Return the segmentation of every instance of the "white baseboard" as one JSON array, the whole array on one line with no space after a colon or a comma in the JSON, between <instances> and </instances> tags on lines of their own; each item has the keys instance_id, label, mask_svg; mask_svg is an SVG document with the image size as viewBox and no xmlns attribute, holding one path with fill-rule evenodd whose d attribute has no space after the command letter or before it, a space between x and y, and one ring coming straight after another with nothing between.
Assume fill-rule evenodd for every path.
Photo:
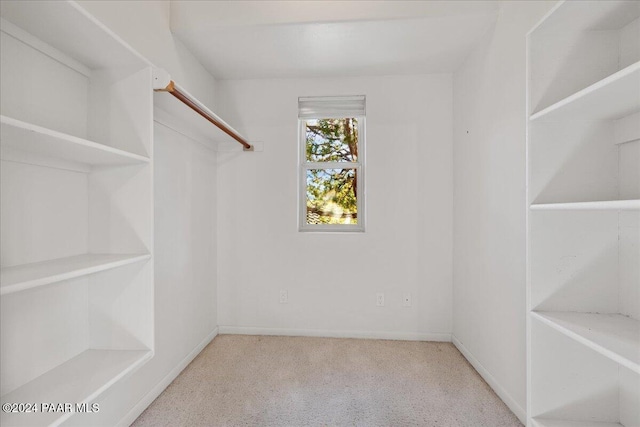
<instances>
[{"instance_id":1,"label":"white baseboard","mask_svg":"<svg viewBox=\"0 0 640 427\"><path fill-rule=\"evenodd\" d=\"M328 337L331 338L354 338L377 339L395 340L451 342L451 334L447 333L425 333L403 332L367 331L349 331L310 329L267 328L257 327L227 326L219 326L219 334L259 335L284 336Z\"/></svg>"},{"instance_id":2,"label":"white baseboard","mask_svg":"<svg viewBox=\"0 0 640 427\"><path fill-rule=\"evenodd\" d=\"M489 372L470 352L452 333L451 339L453 343L456 347L500 398L518 418L526 426L526 412L496 380Z\"/></svg>"},{"instance_id":3,"label":"white baseboard","mask_svg":"<svg viewBox=\"0 0 640 427\"><path fill-rule=\"evenodd\" d=\"M129 427L142 413L194 359L218 334L218 327L217 327L201 342L177 365L142 398L120 421L117 425L119 427Z\"/></svg>"}]
</instances>

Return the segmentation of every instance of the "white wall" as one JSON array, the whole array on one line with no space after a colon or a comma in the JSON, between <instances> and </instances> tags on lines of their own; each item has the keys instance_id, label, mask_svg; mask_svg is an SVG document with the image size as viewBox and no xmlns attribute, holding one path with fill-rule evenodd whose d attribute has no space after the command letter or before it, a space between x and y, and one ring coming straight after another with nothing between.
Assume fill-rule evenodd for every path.
<instances>
[{"instance_id":1,"label":"white wall","mask_svg":"<svg viewBox=\"0 0 640 427\"><path fill-rule=\"evenodd\" d=\"M162 0L133 0L121 1L99 0L76 0L79 4L129 44L157 67L163 68L169 72L174 80L208 106L214 106L215 100L215 79L184 46L179 40L175 39L170 31L170 2Z\"/></svg>"},{"instance_id":2,"label":"white wall","mask_svg":"<svg viewBox=\"0 0 640 427\"><path fill-rule=\"evenodd\" d=\"M556 2L531 1L503 2L495 29L454 76L454 199L453 328L454 340L486 379L522 421L525 417L526 399L526 357L525 258L526 169L525 154L526 34Z\"/></svg>"},{"instance_id":3,"label":"white wall","mask_svg":"<svg viewBox=\"0 0 640 427\"><path fill-rule=\"evenodd\" d=\"M422 75L422 76L223 81L218 82L222 116L252 140L264 142L264 151L251 153L218 153L218 254L219 258L218 307L220 332L292 334L449 340L451 329L452 213L452 75ZM302 96L361 94L367 95L366 151L367 219L366 233L302 233L297 231L297 186L298 148L297 97ZM376 292L385 292L386 307L375 307ZM288 289L289 304L279 304L279 289ZM413 307L401 306L404 292L412 293Z\"/></svg>"},{"instance_id":4,"label":"white wall","mask_svg":"<svg viewBox=\"0 0 640 427\"><path fill-rule=\"evenodd\" d=\"M551 6L543 2L504 2L495 31L454 77L455 130L453 158L457 168L452 171L452 77L447 75L298 80L225 81L217 83L221 101L214 99L216 82L169 33L168 1L93 2L80 3L158 66L166 68L183 86L210 105L221 104L221 114L251 139L264 142L264 152L219 154L216 173L212 173L215 155L156 125L156 357L102 401L100 419L104 425L113 425L138 401L162 390L154 387L179 367L182 360L215 330L216 308L221 329L233 332L297 333L430 339L446 339L452 330L478 368L521 417L525 399L524 151L525 33ZM363 234L307 234L297 232L297 135L296 100L299 95L366 94L368 98L367 139L367 232ZM340 264L328 260L319 266L315 255L337 249L350 253ZM215 246L205 244L209 231L218 245L218 302L215 293ZM385 292L386 307L375 307L375 292ZM278 304L278 290L289 290L289 304ZM404 292L412 293L413 307L402 307L401 299ZM203 266L195 277L186 257ZM452 269L452 217L454 222L455 262ZM454 276L454 320L452 325L452 270ZM88 420L73 416L75 425L84 425ZM191 231L209 230L199 237ZM217 239L215 233L216 212L218 216ZM216 175L219 202L216 207Z\"/></svg>"},{"instance_id":5,"label":"white wall","mask_svg":"<svg viewBox=\"0 0 640 427\"><path fill-rule=\"evenodd\" d=\"M155 356L135 374L111 389L101 400L99 414L73 416L66 425L94 425L113 426L120 422L127 426L146 407L215 334L217 322L216 282L216 190L215 153L157 123L154 130L155 231ZM80 4L156 65L167 69L178 82L209 105L214 102L215 79L178 43L174 42L169 29L169 2L159 1L115 2L82 2Z\"/></svg>"}]
</instances>

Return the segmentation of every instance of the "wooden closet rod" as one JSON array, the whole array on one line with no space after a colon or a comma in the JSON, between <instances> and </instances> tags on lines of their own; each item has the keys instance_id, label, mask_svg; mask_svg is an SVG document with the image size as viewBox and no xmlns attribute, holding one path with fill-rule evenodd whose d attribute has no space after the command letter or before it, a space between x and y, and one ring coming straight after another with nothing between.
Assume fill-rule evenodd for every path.
<instances>
[{"instance_id":1,"label":"wooden closet rod","mask_svg":"<svg viewBox=\"0 0 640 427\"><path fill-rule=\"evenodd\" d=\"M172 79L167 86L161 89L155 89L155 91L164 91L169 93L178 99L197 113L242 145L244 151L253 151L254 147L245 140L245 139L238 135L223 122L217 118L212 116L201 108L197 103L190 99L188 95L180 91Z\"/></svg>"}]
</instances>

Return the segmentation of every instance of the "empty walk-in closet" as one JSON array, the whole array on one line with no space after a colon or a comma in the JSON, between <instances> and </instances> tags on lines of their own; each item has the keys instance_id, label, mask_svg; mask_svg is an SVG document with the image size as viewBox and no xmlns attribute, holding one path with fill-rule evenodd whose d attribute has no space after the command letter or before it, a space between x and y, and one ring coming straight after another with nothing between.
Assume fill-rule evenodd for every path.
<instances>
[{"instance_id":1,"label":"empty walk-in closet","mask_svg":"<svg viewBox=\"0 0 640 427\"><path fill-rule=\"evenodd\" d=\"M640 427L640 0L387 0L245 0L0 0L0 383L2 427L237 426Z\"/></svg>"}]
</instances>

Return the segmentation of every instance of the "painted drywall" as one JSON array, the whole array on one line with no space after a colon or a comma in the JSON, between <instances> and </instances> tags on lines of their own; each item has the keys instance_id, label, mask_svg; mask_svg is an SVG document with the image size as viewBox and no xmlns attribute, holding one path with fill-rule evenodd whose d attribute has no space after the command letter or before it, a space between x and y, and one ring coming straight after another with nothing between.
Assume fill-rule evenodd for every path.
<instances>
[{"instance_id":1,"label":"painted drywall","mask_svg":"<svg viewBox=\"0 0 640 427\"><path fill-rule=\"evenodd\" d=\"M452 75L440 75L322 79L218 80L221 114L251 140L260 142L265 150L252 153L218 153L218 262L218 313L221 332L449 340L451 329L452 215ZM298 231L298 137L297 100L299 96L344 95L366 95L366 233L311 233ZM385 293L385 307L376 307L377 292ZM289 303L279 304L279 290L287 290ZM411 293L412 307L402 306L403 293Z\"/></svg>"},{"instance_id":2,"label":"painted drywall","mask_svg":"<svg viewBox=\"0 0 640 427\"><path fill-rule=\"evenodd\" d=\"M208 106L213 107L215 102L215 79L200 63L180 41L174 38L170 30L170 2L162 0L137 0L121 1L99 0L77 0L79 4L114 32L155 65L168 71L174 80Z\"/></svg>"},{"instance_id":3,"label":"painted drywall","mask_svg":"<svg viewBox=\"0 0 640 427\"><path fill-rule=\"evenodd\" d=\"M454 195L453 330L454 340L499 395L522 420L525 416L526 400L526 311L525 307L526 267L525 247L526 181L525 136L526 34L556 2L520 1L502 3L495 29L454 75Z\"/></svg>"},{"instance_id":4,"label":"painted drywall","mask_svg":"<svg viewBox=\"0 0 640 427\"><path fill-rule=\"evenodd\" d=\"M73 416L66 425L98 425L102 426L129 425L139 414L171 381L216 333L216 192L215 153L160 124L154 126L155 268L155 357L137 372L108 391L100 401L100 413ZM169 28L169 3L162 1L114 2L83 2L81 5L156 65L167 69L177 81L208 104L212 105L216 81L180 44L173 41Z\"/></svg>"},{"instance_id":5,"label":"painted drywall","mask_svg":"<svg viewBox=\"0 0 640 427\"><path fill-rule=\"evenodd\" d=\"M171 6L172 30L218 79L302 78L440 73L449 73L458 68L482 36L494 23L498 2L494 1L393 1L291 1L241 2L174 1ZM357 46L357 49L345 49L344 46Z\"/></svg>"}]
</instances>

